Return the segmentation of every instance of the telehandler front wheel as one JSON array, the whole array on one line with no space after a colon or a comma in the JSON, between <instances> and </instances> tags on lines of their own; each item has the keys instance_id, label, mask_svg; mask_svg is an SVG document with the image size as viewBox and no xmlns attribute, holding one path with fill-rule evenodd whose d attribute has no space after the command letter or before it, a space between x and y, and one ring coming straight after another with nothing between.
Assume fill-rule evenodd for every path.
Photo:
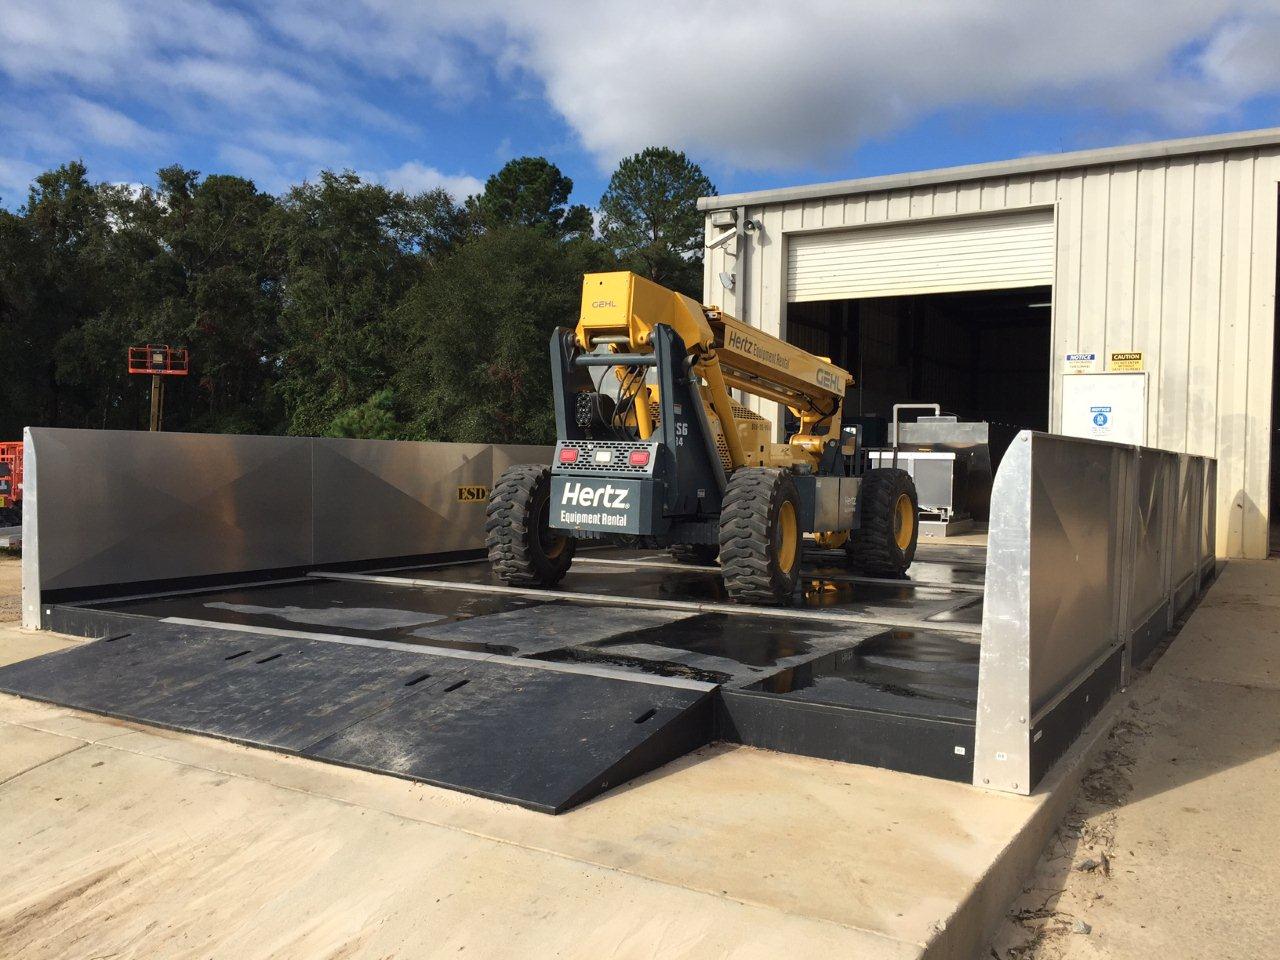
<instances>
[{"instance_id":1,"label":"telehandler front wheel","mask_svg":"<svg viewBox=\"0 0 1280 960\"><path fill-rule=\"evenodd\" d=\"M859 525L851 534L846 544L846 550L854 566L866 573L895 578L903 576L913 561L919 534L917 492L911 476L904 470L892 468L877 468L864 473L859 495Z\"/></svg>"},{"instance_id":2,"label":"telehandler front wheel","mask_svg":"<svg viewBox=\"0 0 1280 960\"><path fill-rule=\"evenodd\" d=\"M791 603L798 585L802 547L802 535L799 522L799 500L795 485L788 471L769 468L742 467L731 474L723 502L720 521L720 560L723 579L729 596L737 602L761 605L777 605Z\"/></svg>"},{"instance_id":3,"label":"telehandler front wheel","mask_svg":"<svg viewBox=\"0 0 1280 960\"><path fill-rule=\"evenodd\" d=\"M516 465L505 470L491 492L486 511L485 534L489 560L495 572L503 582L517 586L554 586L565 576L573 559L576 541L571 537L557 533L549 528L551 475L549 468L539 465Z\"/></svg>"}]
</instances>

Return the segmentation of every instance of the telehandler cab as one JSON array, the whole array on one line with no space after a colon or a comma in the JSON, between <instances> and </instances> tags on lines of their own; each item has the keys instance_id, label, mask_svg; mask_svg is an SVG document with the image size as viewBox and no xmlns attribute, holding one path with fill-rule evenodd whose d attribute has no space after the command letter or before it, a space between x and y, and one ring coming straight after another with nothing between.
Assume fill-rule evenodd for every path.
<instances>
[{"instance_id":1,"label":"telehandler cab","mask_svg":"<svg viewBox=\"0 0 1280 960\"><path fill-rule=\"evenodd\" d=\"M669 547L682 562L719 562L727 594L738 602L768 605L790 603L799 583L803 535L811 533L821 547L845 549L854 566L877 576L900 577L912 562L917 542L917 496L911 476L897 468L871 469L855 428L841 430L841 407L852 375L835 365L633 273L615 272L585 275L579 324L553 333L550 352L558 439L552 465L515 465L504 472L489 497L485 530L489 560L502 581L519 586L553 586L568 572L579 539ZM786 443L774 443L772 424L731 397L730 388L788 406L799 424ZM612 370L615 382L606 388L605 377Z\"/></svg>"}]
</instances>

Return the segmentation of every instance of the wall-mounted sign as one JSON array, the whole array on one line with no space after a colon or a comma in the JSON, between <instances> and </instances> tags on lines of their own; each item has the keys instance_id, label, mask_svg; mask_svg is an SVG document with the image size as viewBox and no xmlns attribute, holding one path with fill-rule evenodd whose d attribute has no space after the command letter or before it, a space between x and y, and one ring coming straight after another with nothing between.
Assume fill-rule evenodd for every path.
<instances>
[{"instance_id":1,"label":"wall-mounted sign","mask_svg":"<svg viewBox=\"0 0 1280 960\"><path fill-rule=\"evenodd\" d=\"M1111 352L1108 370L1116 372L1139 372L1144 370L1143 352Z\"/></svg>"},{"instance_id":2,"label":"wall-mounted sign","mask_svg":"<svg viewBox=\"0 0 1280 960\"><path fill-rule=\"evenodd\" d=\"M478 503L483 503L487 501L490 491L487 486L479 485L466 485L457 487L457 498L459 502Z\"/></svg>"},{"instance_id":3,"label":"wall-mounted sign","mask_svg":"<svg viewBox=\"0 0 1280 960\"><path fill-rule=\"evenodd\" d=\"M1099 372L1101 368L1098 353L1076 353L1066 355L1066 361L1065 368L1067 373L1084 373Z\"/></svg>"},{"instance_id":4,"label":"wall-mounted sign","mask_svg":"<svg viewBox=\"0 0 1280 960\"><path fill-rule=\"evenodd\" d=\"M1146 402L1146 374L1142 372L1130 373L1101 372L1092 374L1063 375L1062 380L1062 433L1068 436L1099 439L1117 443L1142 444L1146 442L1147 407Z\"/></svg>"}]
</instances>

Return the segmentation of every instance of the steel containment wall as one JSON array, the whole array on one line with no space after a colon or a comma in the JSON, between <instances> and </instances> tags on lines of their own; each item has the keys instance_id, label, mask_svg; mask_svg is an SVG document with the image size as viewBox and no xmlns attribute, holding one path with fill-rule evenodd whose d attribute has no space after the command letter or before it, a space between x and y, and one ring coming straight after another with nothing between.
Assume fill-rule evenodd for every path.
<instances>
[{"instance_id":1,"label":"steel containment wall","mask_svg":"<svg viewBox=\"0 0 1280 960\"><path fill-rule=\"evenodd\" d=\"M1146 659L1213 572L1215 561L1209 541L1214 522L1215 462L1211 459L1147 448L1027 432L1016 436L997 473L993 490L981 643L974 773L975 785L1026 794L1080 734L1113 692L1126 683L1133 666Z\"/></svg>"},{"instance_id":2,"label":"steel containment wall","mask_svg":"<svg viewBox=\"0 0 1280 960\"><path fill-rule=\"evenodd\" d=\"M132 584L251 573L479 549L482 545L486 492L503 469L515 462L550 463L550 447L30 428L25 435L26 480L24 518L23 585L24 624L40 626L40 596Z\"/></svg>"}]
</instances>

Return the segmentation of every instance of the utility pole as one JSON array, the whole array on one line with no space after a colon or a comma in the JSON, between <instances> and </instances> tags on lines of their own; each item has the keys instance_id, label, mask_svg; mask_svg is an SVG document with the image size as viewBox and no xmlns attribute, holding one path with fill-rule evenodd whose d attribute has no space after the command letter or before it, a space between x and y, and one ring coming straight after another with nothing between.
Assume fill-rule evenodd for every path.
<instances>
[{"instance_id":1,"label":"utility pole","mask_svg":"<svg viewBox=\"0 0 1280 960\"><path fill-rule=\"evenodd\" d=\"M164 385L160 374L152 374L150 417L150 430L154 432L161 430Z\"/></svg>"}]
</instances>

